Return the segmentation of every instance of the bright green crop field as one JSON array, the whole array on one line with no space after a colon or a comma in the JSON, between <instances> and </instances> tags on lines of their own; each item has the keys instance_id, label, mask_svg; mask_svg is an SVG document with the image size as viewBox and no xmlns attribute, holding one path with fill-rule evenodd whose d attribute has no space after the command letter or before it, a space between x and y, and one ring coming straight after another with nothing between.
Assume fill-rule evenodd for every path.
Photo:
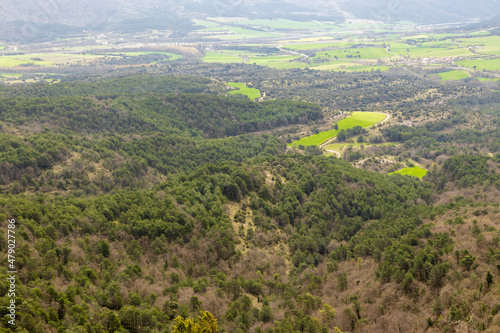
<instances>
[{"instance_id":1,"label":"bright green crop field","mask_svg":"<svg viewBox=\"0 0 500 333\"><path fill-rule=\"evenodd\" d=\"M339 48L345 48L349 47L355 43L347 42L325 42L323 43L313 43L295 44L291 44L283 46L283 48L287 49L296 50L310 50L315 49L334 48L332 47Z\"/></svg>"},{"instance_id":2,"label":"bright green crop field","mask_svg":"<svg viewBox=\"0 0 500 333\"><path fill-rule=\"evenodd\" d=\"M422 168L418 166L413 166L415 167L407 167L394 172L389 173L388 175L396 174L407 175L415 177L420 178L420 179L426 175L427 171L427 170Z\"/></svg>"},{"instance_id":3,"label":"bright green crop field","mask_svg":"<svg viewBox=\"0 0 500 333\"><path fill-rule=\"evenodd\" d=\"M318 133L311 136L302 138L290 144L290 146L307 145L319 145L324 142L332 138L337 136L337 134L340 130L344 129L352 128L356 126L360 126L364 128L371 126L385 119L386 115L382 113L368 112L353 112L352 116L343 119L338 122L339 131L335 129Z\"/></svg>"},{"instance_id":4,"label":"bright green crop field","mask_svg":"<svg viewBox=\"0 0 500 333\"><path fill-rule=\"evenodd\" d=\"M254 64L263 66L267 66L273 68L304 68L308 66L306 63L294 61L292 61L301 57L299 56L266 56L262 57L259 56L255 57L250 57L246 64Z\"/></svg>"},{"instance_id":5,"label":"bright green crop field","mask_svg":"<svg viewBox=\"0 0 500 333\"><path fill-rule=\"evenodd\" d=\"M358 59L375 59L393 56L387 52L385 48L375 47L367 47L365 48L359 48L349 49L335 50L322 52L318 52L314 58L329 59L334 60L335 56L339 59L343 59L347 58Z\"/></svg>"},{"instance_id":6,"label":"bright green crop field","mask_svg":"<svg viewBox=\"0 0 500 333\"><path fill-rule=\"evenodd\" d=\"M261 93L258 89L254 88L247 87L245 83L232 82L228 82L228 85L232 87L239 88L239 90L235 90L228 92L231 94L242 94L246 95L252 100L261 97Z\"/></svg>"},{"instance_id":7,"label":"bright green crop field","mask_svg":"<svg viewBox=\"0 0 500 333\"><path fill-rule=\"evenodd\" d=\"M442 80L446 81L449 80L458 80L467 78L471 75L468 74L468 72L459 70L454 70L450 71L444 72L438 74Z\"/></svg>"},{"instance_id":8,"label":"bright green crop field","mask_svg":"<svg viewBox=\"0 0 500 333\"><path fill-rule=\"evenodd\" d=\"M500 70L500 58L495 58L493 59L489 59L485 60L481 59L476 59L457 61L456 63L461 66L477 69L475 70Z\"/></svg>"}]
</instances>

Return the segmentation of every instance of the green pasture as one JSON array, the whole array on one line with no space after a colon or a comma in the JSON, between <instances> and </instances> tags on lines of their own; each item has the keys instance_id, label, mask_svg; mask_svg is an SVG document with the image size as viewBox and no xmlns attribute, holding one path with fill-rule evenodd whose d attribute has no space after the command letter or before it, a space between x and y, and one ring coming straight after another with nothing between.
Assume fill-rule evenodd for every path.
<instances>
[{"instance_id":1,"label":"green pasture","mask_svg":"<svg viewBox=\"0 0 500 333\"><path fill-rule=\"evenodd\" d=\"M7 77L19 77L23 75L24 74L10 73L0 73L0 76Z\"/></svg>"},{"instance_id":2,"label":"green pasture","mask_svg":"<svg viewBox=\"0 0 500 333\"><path fill-rule=\"evenodd\" d=\"M465 71L459 70L454 70L450 71L439 73L438 74L443 81L454 80L459 80L464 79L470 77L469 73Z\"/></svg>"},{"instance_id":3,"label":"green pasture","mask_svg":"<svg viewBox=\"0 0 500 333\"><path fill-rule=\"evenodd\" d=\"M335 61L327 63L319 63L309 67L312 69L319 70L339 71L352 72L357 72L374 71L378 70L383 71L388 70L391 66L384 66L376 65L376 61L372 64L364 62L357 62L341 60L337 60L339 61Z\"/></svg>"},{"instance_id":4,"label":"green pasture","mask_svg":"<svg viewBox=\"0 0 500 333\"><path fill-rule=\"evenodd\" d=\"M346 49L326 51L322 52L318 52L313 58L320 59L334 59L336 55L338 59L352 59L348 57L352 57L354 59L374 59L390 57L393 56L387 52L385 48L369 47L364 48L360 48Z\"/></svg>"},{"instance_id":5,"label":"green pasture","mask_svg":"<svg viewBox=\"0 0 500 333\"><path fill-rule=\"evenodd\" d=\"M237 56L230 55L211 51L207 51L205 55L202 59L204 62L211 63L238 63L242 61L242 58Z\"/></svg>"},{"instance_id":6,"label":"green pasture","mask_svg":"<svg viewBox=\"0 0 500 333\"><path fill-rule=\"evenodd\" d=\"M460 44L466 47L471 46L475 46L475 50L477 53L493 55L500 55L500 36L482 36L484 37L465 38L460 40Z\"/></svg>"},{"instance_id":7,"label":"green pasture","mask_svg":"<svg viewBox=\"0 0 500 333\"><path fill-rule=\"evenodd\" d=\"M399 55L407 55L414 58L417 57L423 58L432 56L437 58L458 56L465 57L473 56L474 54L465 47L456 44L447 40L445 41L441 41L423 42L421 46L411 45L401 42L389 42L389 52Z\"/></svg>"},{"instance_id":8,"label":"green pasture","mask_svg":"<svg viewBox=\"0 0 500 333\"><path fill-rule=\"evenodd\" d=\"M304 68L308 66L306 63L294 61L293 60L301 58L301 56L266 56L262 57L256 56L258 57L250 57L246 64L254 64L264 66L281 69L282 68Z\"/></svg>"},{"instance_id":9,"label":"green pasture","mask_svg":"<svg viewBox=\"0 0 500 333\"><path fill-rule=\"evenodd\" d=\"M409 56L415 58L415 57L426 58L433 57L437 58L458 56L456 57L467 57L474 56L474 53L465 48L457 46L455 47L420 47L410 50Z\"/></svg>"},{"instance_id":10,"label":"green pasture","mask_svg":"<svg viewBox=\"0 0 500 333\"><path fill-rule=\"evenodd\" d=\"M295 44L291 44L283 46L284 49L299 50L310 50L314 49L335 48L346 48L351 46L355 43L349 42L326 42L322 43L313 43Z\"/></svg>"},{"instance_id":11,"label":"green pasture","mask_svg":"<svg viewBox=\"0 0 500 333\"><path fill-rule=\"evenodd\" d=\"M181 55L163 51L133 51L129 52L107 52L103 54L105 55L117 57L120 56L126 56L130 57L135 56L139 56L151 54L158 54L170 56L170 58L159 61L171 61L182 58L182 56Z\"/></svg>"},{"instance_id":12,"label":"green pasture","mask_svg":"<svg viewBox=\"0 0 500 333\"><path fill-rule=\"evenodd\" d=\"M490 34L489 31L479 31L475 32L469 33L469 36L485 36Z\"/></svg>"},{"instance_id":13,"label":"green pasture","mask_svg":"<svg viewBox=\"0 0 500 333\"><path fill-rule=\"evenodd\" d=\"M420 167L415 165L416 166L411 167L407 167L394 172L389 173L388 175L396 174L413 176L414 177L420 178L420 179L426 175L427 171L426 169Z\"/></svg>"},{"instance_id":14,"label":"green pasture","mask_svg":"<svg viewBox=\"0 0 500 333\"><path fill-rule=\"evenodd\" d=\"M495 82L499 80L498 78L492 78L478 77L474 77L477 79L482 82Z\"/></svg>"},{"instance_id":15,"label":"green pasture","mask_svg":"<svg viewBox=\"0 0 500 333\"><path fill-rule=\"evenodd\" d=\"M273 32L257 30L243 28L237 27L229 27L229 31L230 30L236 34L241 35L241 37L250 38L256 38L261 37L259 38L266 37L278 37L282 36L282 34Z\"/></svg>"},{"instance_id":16,"label":"green pasture","mask_svg":"<svg viewBox=\"0 0 500 333\"><path fill-rule=\"evenodd\" d=\"M240 90L235 90L228 92L231 94L242 94L246 95L252 100L261 97L261 94L259 90L255 88L251 88L249 87L244 83L232 82L228 82L228 85L232 87L238 88Z\"/></svg>"},{"instance_id":17,"label":"green pasture","mask_svg":"<svg viewBox=\"0 0 500 333\"><path fill-rule=\"evenodd\" d=\"M457 61L456 62L458 65L470 68L473 68L477 70L500 70L500 58L496 58L492 59L473 59Z\"/></svg>"},{"instance_id":18,"label":"green pasture","mask_svg":"<svg viewBox=\"0 0 500 333\"><path fill-rule=\"evenodd\" d=\"M245 50L217 50L217 52L231 55L240 56L266 56L266 54L264 53L258 53Z\"/></svg>"},{"instance_id":19,"label":"green pasture","mask_svg":"<svg viewBox=\"0 0 500 333\"><path fill-rule=\"evenodd\" d=\"M33 54L29 54L5 56L0 56L0 67L14 67L27 64L33 64L36 66L46 67L58 65L65 65L89 62L93 61L104 57L102 55L80 54L51 53L35 53ZM40 60L32 60L34 59L42 59Z\"/></svg>"},{"instance_id":20,"label":"green pasture","mask_svg":"<svg viewBox=\"0 0 500 333\"><path fill-rule=\"evenodd\" d=\"M356 126L360 126L364 128L371 126L385 119L386 115L381 113L369 112L353 112L352 116L343 119L337 122L339 130L332 130L326 131L306 137L300 139L290 144L290 146L307 145L319 145L324 142L334 137L336 137L338 132L343 129L347 129L352 128Z\"/></svg>"}]
</instances>

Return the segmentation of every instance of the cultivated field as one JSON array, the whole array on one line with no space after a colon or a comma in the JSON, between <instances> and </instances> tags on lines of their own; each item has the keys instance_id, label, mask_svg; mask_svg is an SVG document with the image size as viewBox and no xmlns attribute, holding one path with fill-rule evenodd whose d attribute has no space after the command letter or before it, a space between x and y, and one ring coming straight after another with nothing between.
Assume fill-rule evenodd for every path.
<instances>
[{"instance_id":1,"label":"cultivated field","mask_svg":"<svg viewBox=\"0 0 500 333\"><path fill-rule=\"evenodd\" d=\"M386 115L382 113L368 112L353 112L351 117L346 118L341 120L337 123L339 128L340 129L336 130L335 129L318 133L311 136L305 137L290 144L290 146L309 145L319 145L328 140L337 136L337 134L340 130L344 129L352 128L356 126L360 126L364 128L371 126L385 119Z\"/></svg>"},{"instance_id":2,"label":"cultivated field","mask_svg":"<svg viewBox=\"0 0 500 333\"><path fill-rule=\"evenodd\" d=\"M427 170L416 165L412 167L407 167L394 172L389 173L389 175L396 174L413 176L414 177L421 178L425 176L427 172Z\"/></svg>"},{"instance_id":3,"label":"cultivated field","mask_svg":"<svg viewBox=\"0 0 500 333\"><path fill-rule=\"evenodd\" d=\"M500 58L496 58L492 59L474 59L458 61L456 63L461 66L472 68L478 70L488 70L492 71L495 70L500 70Z\"/></svg>"},{"instance_id":4,"label":"cultivated field","mask_svg":"<svg viewBox=\"0 0 500 333\"><path fill-rule=\"evenodd\" d=\"M258 89L254 88L246 87L248 86L244 83L232 82L228 82L228 85L232 87L239 88L239 90L235 90L228 92L231 94L243 94L248 96L251 100L261 97L261 93Z\"/></svg>"},{"instance_id":5,"label":"cultivated field","mask_svg":"<svg viewBox=\"0 0 500 333\"><path fill-rule=\"evenodd\" d=\"M441 79L445 81L450 80L457 80L464 79L470 77L470 76L468 73L468 72L460 70L453 70L451 71L443 72L438 74Z\"/></svg>"},{"instance_id":6,"label":"cultivated field","mask_svg":"<svg viewBox=\"0 0 500 333\"><path fill-rule=\"evenodd\" d=\"M220 53L211 51L207 51L205 57L202 58L203 61L209 63L238 63L242 61L242 57L236 56Z\"/></svg>"},{"instance_id":7,"label":"cultivated field","mask_svg":"<svg viewBox=\"0 0 500 333\"><path fill-rule=\"evenodd\" d=\"M336 57L339 59L345 59L349 58L358 59L376 59L380 58L391 57L391 54L386 51L385 48L375 47L368 47L364 48L360 48L346 49L327 51L323 52L318 52L314 58L317 59L332 59L332 60Z\"/></svg>"},{"instance_id":8,"label":"cultivated field","mask_svg":"<svg viewBox=\"0 0 500 333\"><path fill-rule=\"evenodd\" d=\"M253 64L275 68L304 68L308 66L306 63L295 61L294 60L302 58L299 56L288 56L262 56L250 57L246 63Z\"/></svg>"}]
</instances>

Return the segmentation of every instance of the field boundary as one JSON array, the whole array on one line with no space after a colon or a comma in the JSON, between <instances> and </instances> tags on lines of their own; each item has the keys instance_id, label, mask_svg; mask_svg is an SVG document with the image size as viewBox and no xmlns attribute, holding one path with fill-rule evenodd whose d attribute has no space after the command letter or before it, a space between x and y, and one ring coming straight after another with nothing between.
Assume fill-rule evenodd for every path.
<instances>
[{"instance_id":1,"label":"field boundary","mask_svg":"<svg viewBox=\"0 0 500 333\"><path fill-rule=\"evenodd\" d=\"M391 116L390 114L383 112L372 112L374 113L378 113L387 115L385 119L370 126L369 126L365 128L370 128L376 125L384 123L389 120L389 119ZM336 140L336 136L334 137L329 139L317 146L320 148L322 148L327 145L331 143Z\"/></svg>"}]
</instances>

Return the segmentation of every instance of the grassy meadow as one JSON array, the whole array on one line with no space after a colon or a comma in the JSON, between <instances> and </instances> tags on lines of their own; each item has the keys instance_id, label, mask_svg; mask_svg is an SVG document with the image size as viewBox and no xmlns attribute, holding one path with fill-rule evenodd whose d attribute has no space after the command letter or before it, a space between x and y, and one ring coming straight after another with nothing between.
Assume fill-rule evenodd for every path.
<instances>
[{"instance_id":1,"label":"grassy meadow","mask_svg":"<svg viewBox=\"0 0 500 333\"><path fill-rule=\"evenodd\" d=\"M472 68L478 70L489 70L491 71L496 70L500 70L500 58L496 58L492 59L473 59L457 61L456 63L461 66Z\"/></svg>"},{"instance_id":2,"label":"grassy meadow","mask_svg":"<svg viewBox=\"0 0 500 333\"><path fill-rule=\"evenodd\" d=\"M231 94L243 94L247 96L252 100L261 97L261 93L258 89L254 88L246 87L248 86L244 83L232 82L228 82L228 85L232 87L238 88L240 90L235 90L228 92Z\"/></svg>"},{"instance_id":3,"label":"grassy meadow","mask_svg":"<svg viewBox=\"0 0 500 333\"><path fill-rule=\"evenodd\" d=\"M427 170L416 165L412 167L407 167L394 172L389 173L388 175L396 174L413 176L421 179L422 178L427 174Z\"/></svg>"},{"instance_id":4,"label":"grassy meadow","mask_svg":"<svg viewBox=\"0 0 500 333\"><path fill-rule=\"evenodd\" d=\"M443 81L454 80L459 80L464 79L470 77L469 73L465 71L459 70L454 70L450 71L444 72L438 74L438 75Z\"/></svg>"},{"instance_id":5,"label":"grassy meadow","mask_svg":"<svg viewBox=\"0 0 500 333\"><path fill-rule=\"evenodd\" d=\"M242 58L238 56L229 55L227 54L210 51L207 51L205 55L202 59L204 62L211 63L238 63L242 61Z\"/></svg>"}]
</instances>

